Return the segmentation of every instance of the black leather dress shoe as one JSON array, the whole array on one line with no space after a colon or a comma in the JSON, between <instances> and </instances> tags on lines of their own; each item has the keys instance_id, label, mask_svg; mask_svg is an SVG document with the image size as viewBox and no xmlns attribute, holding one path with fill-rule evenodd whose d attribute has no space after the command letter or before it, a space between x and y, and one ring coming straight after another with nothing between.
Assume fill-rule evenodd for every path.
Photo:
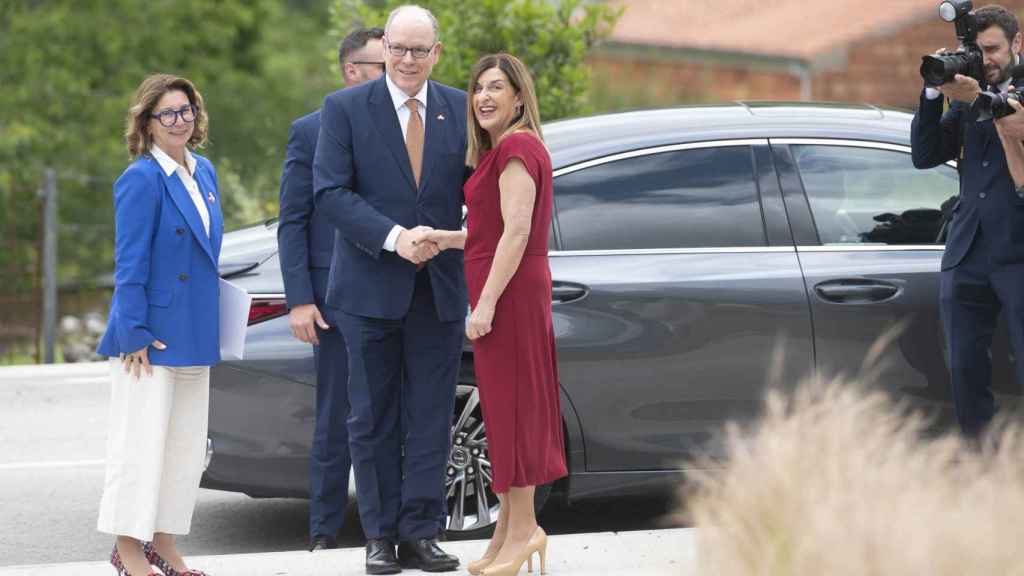
<instances>
[{"instance_id":1,"label":"black leather dress shoe","mask_svg":"<svg viewBox=\"0 0 1024 576\"><path fill-rule=\"evenodd\" d=\"M335 549L338 547L336 539L332 537L318 535L312 538L309 550L312 552L320 550Z\"/></svg>"},{"instance_id":2,"label":"black leather dress shoe","mask_svg":"<svg viewBox=\"0 0 1024 576\"><path fill-rule=\"evenodd\" d=\"M436 539L419 539L411 541L402 541L398 547L398 555L399 561L403 567L419 569L426 572L440 572L456 570L460 564L457 557L445 553L438 545Z\"/></svg>"},{"instance_id":3,"label":"black leather dress shoe","mask_svg":"<svg viewBox=\"0 0 1024 576\"><path fill-rule=\"evenodd\" d=\"M396 574L401 572L401 567L396 557L394 545L389 541L385 539L368 539L366 546L366 574L373 575Z\"/></svg>"}]
</instances>

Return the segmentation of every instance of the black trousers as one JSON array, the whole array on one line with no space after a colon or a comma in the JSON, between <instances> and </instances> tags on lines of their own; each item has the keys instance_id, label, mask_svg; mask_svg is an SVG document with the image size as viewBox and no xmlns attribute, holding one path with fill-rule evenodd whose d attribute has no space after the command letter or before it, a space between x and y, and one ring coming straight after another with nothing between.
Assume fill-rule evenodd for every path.
<instances>
[{"instance_id":1,"label":"black trousers","mask_svg":"<svg viewBox=\"0 0 1024 576\"><path fill-rule=\"evenodd\" d=\"M1024 386L1024 263L995 265L990 255L994 252L989 240L979 229L965 257L956 267L942 272L940 287L940 307L948 349L953 401L959 425L966 436L977 437L992 419L996 410L995 399L991 388L992 366L990 349L1000 311L1005 312L1011 340L1011 348L1016 359L1015 374L1018 383Z\"/></svg>"},{"instance_id":2,"label":"black trousers","mask_svg":"<svg viewBox=\"0 0 1024 576\"><path fill-rule=\"evenodd\" d=\"M445 511L444 474L449 452L455 390L462 349L464 322L440 322L436 309L428 272L424 270L418 273L411 306L405 317L398 319L367 318L338 311L337 317L348 347L350 375L349 384L350 415L348 421L349 441L357 489L357 499L362 527L367 538L386 538L394 541L436 537Z\"/></svg>"}]
</instances>

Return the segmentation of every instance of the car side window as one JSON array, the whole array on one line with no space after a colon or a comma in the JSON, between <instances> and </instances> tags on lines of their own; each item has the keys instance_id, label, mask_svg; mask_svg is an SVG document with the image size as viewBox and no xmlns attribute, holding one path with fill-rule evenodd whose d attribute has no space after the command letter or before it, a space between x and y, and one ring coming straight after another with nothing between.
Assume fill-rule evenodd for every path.
<instances>
[{"instance_id":1,"label":"car side window","mask_svg":"<svg viewBox=\"0 0 1024 576\"><path fill-rule=\"evenodd\" d=\"M563 250L599 250L758 246L767 245L754 174L752 149L748 146L724 146L657 153L618 160L586 168L560 176L554 180L555 200Z\"/></svg>"},{"instance_id":2,"label":"car side window","mask_svg":"<svg viewBox=\"0 0 1024 576\"><path fill-rule=\"evenodd\" d=\"M828 145L792 145L791 149L798 168L822 244L875 244L894 245L943 243L944 213L948 213L958 194L959 178L955 169L945 165L921 171L912 166L909 153L889 150Z\"/></svg>"}]
</instances>

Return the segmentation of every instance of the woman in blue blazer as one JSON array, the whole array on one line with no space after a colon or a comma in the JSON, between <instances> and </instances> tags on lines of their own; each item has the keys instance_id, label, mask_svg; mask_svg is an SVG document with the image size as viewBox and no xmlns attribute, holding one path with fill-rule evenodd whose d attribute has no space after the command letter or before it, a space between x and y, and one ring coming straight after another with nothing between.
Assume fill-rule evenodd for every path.
<instances>
[{"instance_id":1,"label":"woman in blue blazer","mask_svg":"<svg viewBox=\"0 0 1024 576\"><path fill-rule=\"evenodd\" d=\"M129 152L135 159L114 184L115 232L115 287L107 329L97 351L110 357L112 383L105 485L99 513L98 530L117 536L111 562L121 575L147 576L154 564L167 576L203 574L188 569L175 547L175 535L188 533L205 457L209 390L209 367L219 361L219 292L217 262L224 228L215 170L208 160L190 151L206 142L207 118L202 97L190 80L160 73L143 80L129 113L126 135Z\"/></svg>"}]
</instances>

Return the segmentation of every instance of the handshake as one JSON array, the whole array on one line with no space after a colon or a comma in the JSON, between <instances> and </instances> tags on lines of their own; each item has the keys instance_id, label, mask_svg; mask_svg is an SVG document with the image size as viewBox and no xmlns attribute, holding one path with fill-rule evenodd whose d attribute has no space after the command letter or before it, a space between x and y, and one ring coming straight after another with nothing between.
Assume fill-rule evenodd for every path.
<instances>
[{"instance_id":1,"label":"handshake","mask_svg":"<svg viewBox=\"0 0 1024 576\"><path fill-rule=\"evenodd\" d=\"M419 266L424 264L444 250L452 248L461 248L460 237L464 238L464 231L457 231L437 230L427 226L418 226L415 228L401 231L396 242L396 252L403 258Z\"/></svg>"}]
</instances>

